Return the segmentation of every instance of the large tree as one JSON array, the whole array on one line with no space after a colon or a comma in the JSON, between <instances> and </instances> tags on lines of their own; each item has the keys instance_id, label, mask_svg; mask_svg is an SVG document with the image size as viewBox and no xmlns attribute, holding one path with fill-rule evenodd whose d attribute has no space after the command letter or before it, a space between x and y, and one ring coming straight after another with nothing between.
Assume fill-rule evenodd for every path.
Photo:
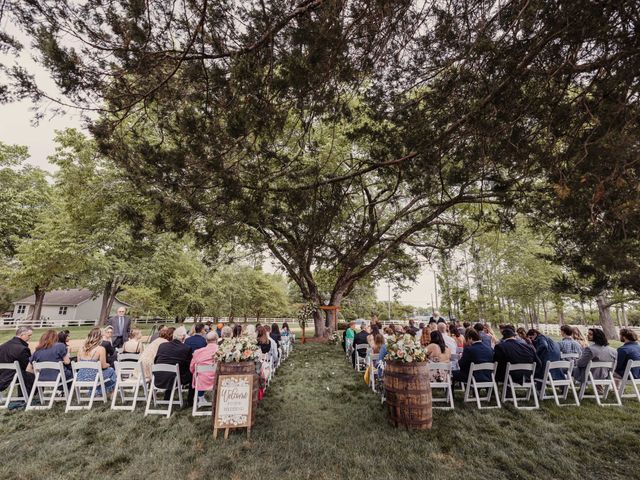
<instances>
[{"instance_id":1,"label":"large tree","mask_svg":"<svg viewBox=\"0 0 640 480\"><path fill-rule=\"evenodd\" d=\"M625 132L631 123L603 112L616 110L631 114L638 100L638 15L636 2L594 3L586 0L573 2L445 0L441 2L284 0L238 2L206 0L200 2L31 0L9 4L10 12L31 38L68 102L103 113L92 128L102 148L159 201L172 229L192 229L209 241L233 233L266 246L277 257L308 301L338 305L359 280L373 276L383 267L401 272L412 260L412 249L449 246L465 238L460 215L484 216L483 202L502 202L527 188L540 196L552 194L553 178L581 161L580 149L612 151L605 135L588 135L598 118L607 118L602 131ZM11 71L17 90L39 100L47 96L24 70L17 67ZM328 298L321 298L314 271L334 269L335 283ZM626 159L611 157L615 172L625 171ZM603 177L605 191L625 175ZM323 320L316 316L316 334L323 334ZM480 204L479 208L459 208L466 203ZM586 166L587 178L598 166Z\"/></svg>"}]
</instances>

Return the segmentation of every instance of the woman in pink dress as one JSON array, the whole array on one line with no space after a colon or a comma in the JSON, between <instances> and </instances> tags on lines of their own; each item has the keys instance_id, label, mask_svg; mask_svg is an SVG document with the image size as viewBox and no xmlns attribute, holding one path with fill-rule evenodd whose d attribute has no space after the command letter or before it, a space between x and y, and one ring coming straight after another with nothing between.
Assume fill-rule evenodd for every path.
<instances>
[{"instance_id":1,"label":"woman in pink dress","mask_svg":"<svg viewBox=\"0 0 640 480\"><path fill-rule=\"evenodd\" d=\"M206 391L212 391L215 380L215 372L206 372L198 374L196 385L196 381L195 371L197 365L214 365L214 355L218 348L217 340L218 336L215 331L211 331L206 335L207 345L206 347L198 349L194 352L190 366L190 370L193 377L192 386L198 393L198 403L204 402L204 395Z\"/></svg>"}]
</instances>

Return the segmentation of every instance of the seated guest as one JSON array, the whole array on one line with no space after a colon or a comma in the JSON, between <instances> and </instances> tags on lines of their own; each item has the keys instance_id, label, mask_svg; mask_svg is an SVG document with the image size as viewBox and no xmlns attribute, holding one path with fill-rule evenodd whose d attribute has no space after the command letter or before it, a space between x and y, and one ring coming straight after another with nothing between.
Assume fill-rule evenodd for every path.
<instances>
[{"instance_id":1,"label":"seated guest","mask_svg":"<svg viewBox=\"0 0 640 480\"><path fill-rule=\"evenodd\" d=\"M206 336L207 346L194 352L190 365L190 371L193 377L192 387L197 390L199 404L203 402L205 391L209 391L213 389L215 382L215 372L210 372L200 373L197 378L198 384L196 385L195 369L199 365L214 365L214 356L218 349L218 337L215 331L210 331Z\"/></svg>"},{"instance_id":2,"label":"seated guest","mask_svg":"<svg viewBox=\"0 0 640 480\"><path fill-rule=\"evenodd\" d=\"M266 330L264 326L259 326L256 330L257 340L257 344L263 354L269 353L271 349L272 345L271 340L268 335Z\"/></svg>"},{"instance_id":3,"label":"seated guest","mask_svg":"<svg viewBox=\"0 0 640 480\"><path fill-rule=\"evenodd\" d=\"M589 346L589 342L586 340L578 327L574 327L572 336L574 340L575 340L580 344L583 349Z\"/></svg>"},{"instance_id":4,"label":"seated guest","mask_svg":"<svg viewBox=\"0 0 640 480\"><path fill-rule=\"evenodd\" d=\"M622 379L629 361L633 361L640 360L640 346L637 342L638 338L635 332L627 328L624 328L619 331L620 340L624 344L617 349L617 361L614 376L617 379ZM640 367L632 368L632 376L635 378L640 378Z\"/></svg>"},{"instance_id":5,"label":"seated guest","mask_svg":"<svg viewBox=\"0 0 640 480\"><path fill-rule=\"evenodd\" d=\"M576 362L576 367L574 370L574 377L578 382L583 383L586 381L586 368L591 360L595 361L610 362L615 362L617 358L617 352L612 347L608 346L608 341L602 329L588 328L588 340L593 342L592 344L583 349L582 355ZM607 371L599 368L591 371L595 379L604 379L607 375Z\"/></svg>"},{"instance_id":6,"label":"seated guest","mask_svg":"<svg viewBox=\"0 0 640 480\"><path fill-rule=\"evenodd\" d=\"M279 354L278 345L275 340L271 336L271 328L269 325L265 325L264 328L267 334L269 340L271 344L270 352L272 360L272 365L276 367L279 363Z\"/></svg>"},{"instance_id":7,"label":"seated guest","mask_svg":"<svg viewBox=\"0 0 640 480\"><path fill-rule=\"evenodd\" d=\"M583 349L582 345L573 338L573 332L574 328L568 325L562 325L560 328L562 339L558 343L561 353L567 354L571 353L581 355Z\"/></svg>"},{"instance_id":8,"label":"seated guest","mask_svg":"<svg viewBox=\"0 0 640 480\"><path fill-rule=\"evenodd\" d=\"M518 327L516 331L517 336L524 342L528 344L533 345L532 344L531 340L527 337L527 331L522 327Z\"/></svg>"},{"instance_id":9,"label":"seated guest","mask_svg":"<svg viewBox=\"0 0 640 480\"><path fill-rule=\"evenodd\" d=\"M0 363L13 363L18 360L25 384L26 392L20 392L24 397L28 396L31 391L35 378L34 374L27 370L31 354L28 343L32 336L33 332L31 328L22 326L17 328L15 336L0 346ZM15 370L0 370L0 391L7 389L13 380L15 374Z\"/></svg>"},{"instance_id":10,"label":"seated guest","mask_svg":"<svg viewBox=\"0 0 640 480\"><path fill-rule=\"evenodd\" d=\"M355 336L353 345L354 349L352 353L352 362L354 369L356 364L356 354L362 358L366 357L366 349L355 350L358 345L368 344L368 336L370 332L369 328L366 322L362 322L361 327L360 325L361 330Z\"/></svg>"},{"instance_id":11,"label":"seated guest","mask_svg":"<svg viewBox=\"0 0 640 480\"><path fill-rule=\"evenodd\" d=\"M177 328L173 332L173 337L171 341L159 345L154 364L178 365L181 385L189 387L188 404L192 406L194 394L190 366L193 354L191 348L184 343L187 336L187 330L182 326ZM169 400L175 376L174 374L167 372L159 372L155 374L155 386L165 389L165 394L164 399Z\"/></svg>"},{"instance_id":12,"label":"seated guest","mask_svg":"<svg viewBox=\"0 0 640 480\"><path fill-rule=\"evenodd\" d=\"M105 349L107 357L107 361L113 368L116 358L117 360L117 353L114 346L112 342L113 332L113 327L107 326L102 329L102 337L101 346Z\"/></svg>"},{"instance_id":13,"label":"seated guest","mask_svg":"<svg viewBox=\"0 0 640 480\"><path fill-rule=\"evenodd\" d=\"M356 333L355 322L356 321L350 321L346 330L345 331L344 336L345 348L345 352L351 348L353 347L353 341L355 337Z\"/></svg>"},{"instance_id":14,"label":"seated guest","mask_svg":"<svg viewBox=\"0 0 640 480\"><path fill-rule=\"evenodd\" d=\"M66 344L58 342L59 336L55 330L47 330L41 337L37 346L30 360L31 363L27 369L33 372L34 370L31 364L41 362L62 362L64 366L64 373L67 381L72 380L72 371L70 367L71 362ZM58 370L45 369L41 371L40 380L47 381L55 381L58 375Z\"/></svg>"},{"instance_id":15,"label":"seated guest","mask_svg":"<svg viewBox=\"0 0 640 480\"><path fill-rule=\"evenodd\" d=\"M561 354L559 346L556 342L542 334L537 329L531 329L527 332L527 336L531 341L541 362L542 368L536 370L536 378L543 378L547 362L552 361L557 361L561 360ZM561 370L555 369L550 372L554 380L564 379Z\"/></svg>"},{"instance_id":16,"label":"seated guest","mask_svg":"<svg viewBox=\"0 0 640 480\"><path fill-rule=\"evenodd\" d=\"M69 330L63 330L58 333L58 342L65 345L66 347L70 347L70 343L71 335Z\"/></svg>"},{"instance_id":17,"label":"seated guest","mask_svg":"<svg viewBox=\"0 0 640 480\"><path fill-rule=\"evenodd\" d=\"M221 337L222 333L223 324L219 322L216 325L216 330L215 330L219 338Z\"/></svg>"},{"instance_id":18,"label":"seated guest","mask_svg":"<svg viewBox=\"0 0 640 480\"><path fill-rule=\"evenodd\" d=\"M97 362L102 370L102 374L105 382L106 393L112 392L115 387L116 377L116 373L114 369L107 360L107 352L104 346L104 332L98 327L94 327L88 334L87 338L77 354L78 361L84 361ZM82 368L77 371L77 379L80 381L91 381L95 380L96 372L92 369ZM99 387L96 393L101 394L101 388Z\"/></svg>"},{"instance_id":19,"label":"seated guest","mask_svg":"<svg viewBox=\"0 0 640 480\"><path fill-rule=\"evenodd\" d=\"M533 346L526 343L519 339L512 328L507 327L502 330L503 339L495 346L494 353L494 360L497 364L496 379L499 383L505 381L507 363L516 364L520 363L527 364L536 363L536 372L543 367L539 358ZM526 371L513 371L511 374L512 379L518 384L522 384L524 380L529 378Z\"/></svg>"},{"instance_id":20,"label":"seated guest","mask_svg":"<svg viewBox=\"0 0 640 480\"><path fill-rule=\"evenodd\" d=\"M159 338L161 330L167 327L164 325L160 325L153 333L150 338L149 341L149 343L151 343L157 339L158 338Z\"/></svg>"},{"instance_id":21,"label":"seated guest","mask_svg":"<svg viewBox=\"0 0 640 480\"><path fill-rule=\"evenodd\" d=\"M475 328L471 328L466 331L465 336L466 344L461 357L458 363L459 369L453 372L453 380L461 382L467 382L472 363L477 364L489 362L493 362L493 349L480 339L480 334ZM480 382L486 382L491 381L491 373L487 371L474 372L474 378Z\"/></svg>"},{"instance_id":22,"label":"seated guest","mask_svg":"<svg viewBox=\"0 0 640 480\"><path fill-rule=\"evenodd\" d=\"M278 326L277 323L272 323L271 328L270 337L275 341L278 347L280 346L281 340L281 334Z\"/></svg>"},{"instance_id":23,"label":"seated guest","mask_svg":"<svg viewBox=\"0 0 640 480\"><path fill-rule=\"evenodd\" d=\"M254 340L256 340L257 336L256 335L256 326L252 324L245 325L243 334Z\"/></svg>"},{"instance_id":24,"label":"seated guest","mask_svg":"<svg viewBox=\"0 0 640 480\"><path fill-rule=\"evenodd\" d=\"M439 329L430 333L430 343L428 344L426 349L428 357L428 361L432 363L449 363L451 360L451 350L446 344L445 340ZM430 380L436 382L441 382L447 380L445 373L439 369L430 371Z\"/></svg>"},{"instance_id":25,"label":"seated guest","mask_svg":"<svg viewBox=\"0 0 640 480\"><path fill-rule=\"evenodd\" d=\"M173 337L174 327L164 327L158 332L159 336L146 346L139 359L143 369L145 379L150 380L152 372L152 367L160 345L167 342L171 341Z\"/></svg>"},{"instance_id":26,"label":"seated guest","mask_svg":"<svg viewBox=\"0 0 640 480\"><path fill-rule=\"evenodd\" d=\"M220 338L223 340L227 338L232 338L233 336L233 330L231 326L225 325L221 330L221 334Z\"/></svg>"},{"instance_id":27,"label":"seated guest","mask_svg":"<svg viewBox=\"0 0 640 480\"><path fill-rule=\"evenodd\" d=\"M191 349L192 353L199 349L207 346L207 342L204 336L204 323L197 323L194 327L194 334L186 339L183 343Z\"/></svg>"},{"instance_id":28,"label":"seated guest","mask_svg":"<svg viewBox=\"0 0 640 480\"><path fill-rule=\"evenodd\" d=\"M451 338L455 341L456 345L456 351L451 353L456 353L464 347L464 332L461 333L459 328L455 324L451 323L449 327L449 334Z\"/></svg>"},{"instance_id":29,"label":"seated guest","mask_svg":"<svg viewBox=\"0 0 640 480\"><path fill-rule=\"evenodd\" d=\"M290 328L287 322L283 322L283 324L281 330L281 336L290 336Z\"/></svg>"},{"instance_id":30,"label":"seated guest","mask_svg":"<svg viewBox=\"0 0 640 480\"><path fill-rule=\"evenodd\" d=\"M492 337L485 332L485 328L483 324L478 322L478 323L474 324L473 328L477 331L482 342L484 344L490 348L493 348L493 342Z\"/></svg>"},{"instance_id":31,"label":"seated guest","mask_svg":"<svg viewBox=\"0 0 640 480\"><path fill-rule=\"evenodd\" d=\"M447 326L445 322L441 322L437 324L437 330L441 335L451 354L457 354L457 343L453 338L448 335L447 330Z\"/></svg>"},{"instance_id":32,"label":"seated guest","mask_svg":"<svg viewBox=\"0 0 640 480\"><path fill-rule=\"evenodd\" d=\"M123 353L128 353L139 354L143 352L144 346L142 340L142 331L139 329L133 329L130 333L129 338L123 345Z\"/></svg>"},{"instance_id":33,"label":"seated guest","mask_svg":"<svg viewBox=\"0 0 640 480\"><path fill-rule=\"evenodd\" d=\"M240 324L236 324L233 326L232 333L233 331L232 337L235 338L240 337L242 334L242 327Z\"/></svg>"}]
</instances>

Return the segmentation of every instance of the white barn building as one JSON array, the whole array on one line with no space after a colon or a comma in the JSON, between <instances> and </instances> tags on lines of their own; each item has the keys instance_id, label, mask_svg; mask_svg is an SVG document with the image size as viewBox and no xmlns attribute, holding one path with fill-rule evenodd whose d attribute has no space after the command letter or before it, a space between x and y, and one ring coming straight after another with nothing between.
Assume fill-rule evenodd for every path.
<instances>
[{"instance_id":1,"label":"white barn building","mask_svg":"<svg viewBox=\"0 0 640 480\"><path fill-rule=\"evenodd\" d=\"M103 295L101 294L94 298L92 291L87 289L70 289L66 290L57 290L45 293L41 315L41 319L46 320L95 320L99 319ZM35 295L32 295L14 302L13 318L16 320L24 320L29 319L33 311L35 303ZM118 308L123 306L127 309L130 305L121 301L116 298L113 303L111 314L115 313Z\"/></svg>"}]
</instances>

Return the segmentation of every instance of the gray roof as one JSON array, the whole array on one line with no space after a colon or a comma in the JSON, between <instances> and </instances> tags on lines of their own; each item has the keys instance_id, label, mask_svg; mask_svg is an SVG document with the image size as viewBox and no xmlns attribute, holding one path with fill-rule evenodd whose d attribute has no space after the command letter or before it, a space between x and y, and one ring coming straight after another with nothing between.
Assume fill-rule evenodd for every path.
<instances>
[{"instance_id":1,"label":"gray roof","mask_svg":"<svg viewBox=\"0 0 640 480\"><path fill-rule=\"evenodd\" d=\"M69 289L67 290L56 290L45 293L43 305L51 305L56 306L60 305L75 306L93 297L93 291L86 289ZM35 295L30 296L14 302L14 304L24 304L31 305L35 304Z\"/></svg>"}]
</instances>

